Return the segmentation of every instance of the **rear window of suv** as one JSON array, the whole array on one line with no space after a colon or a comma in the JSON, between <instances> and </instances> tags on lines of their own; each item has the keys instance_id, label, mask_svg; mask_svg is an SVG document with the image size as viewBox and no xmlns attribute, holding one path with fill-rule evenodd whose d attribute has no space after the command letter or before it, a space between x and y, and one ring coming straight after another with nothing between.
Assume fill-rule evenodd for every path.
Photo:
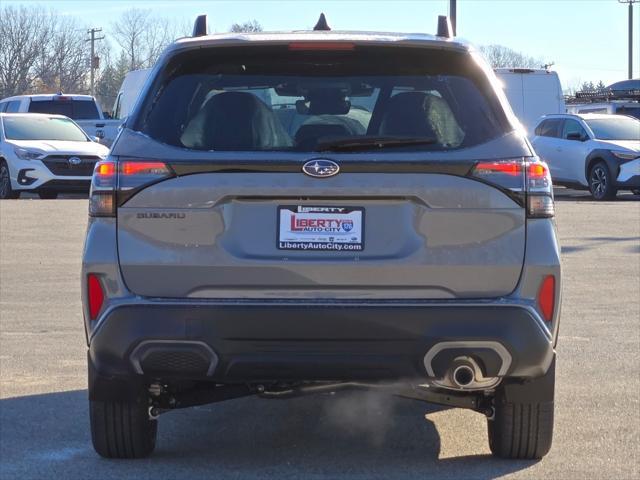
<instances>
[{"instance_id":1,"label":"rear window of suv","mask_svg":"<svg viewBox=\"0 0 640 480\"><path fill-rule=\"evenodd\" d=\"M99 119L99 113L94 101L88 100L42 100L36 101L32 100L29 105L29 113L35 113L56 114L63 115L75 120L82 120Z\"/></svg>"},{"instance_id":2,"label":"rear window of suv","mask_svg":"<svg viewBox=\"0 0 640 480\"><path fill-rule=\"evenodd\" d=\"M373 137L416 140L412 142L393 145L394 150L431 150L442 151L464 148L484 143L512 129L486 75L468 53L441 49L355 46L341 51L293 51L286 46L222 47L191 50L177 54L170 59L154 82L132 127L163 143L192 150L211 151L316 151L334 142L363 141Z\"/></svg>"}]
</instances>

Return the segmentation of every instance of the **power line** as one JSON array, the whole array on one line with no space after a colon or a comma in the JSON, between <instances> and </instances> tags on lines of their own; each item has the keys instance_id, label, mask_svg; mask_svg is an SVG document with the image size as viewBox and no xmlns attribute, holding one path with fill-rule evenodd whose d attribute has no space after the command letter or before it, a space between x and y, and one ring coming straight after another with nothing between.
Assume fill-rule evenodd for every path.
<instances>
[{"instance_id":1,"label":"power line","mask_svg":"<svg viewBox=\"0 0 640 480\"><path fill-rule=\"evenodd\" d=\"M95 54L95 41L101 40L105 38L104 36L96 37L96 33L102 32L102 28L92 28L86 31L91 36L86 41L92 42L91 43L90 68L90 84L91 94L93 97L95 93L94 88L95 70L99 68L99 58Z\"/></svg>"}]
</instances>

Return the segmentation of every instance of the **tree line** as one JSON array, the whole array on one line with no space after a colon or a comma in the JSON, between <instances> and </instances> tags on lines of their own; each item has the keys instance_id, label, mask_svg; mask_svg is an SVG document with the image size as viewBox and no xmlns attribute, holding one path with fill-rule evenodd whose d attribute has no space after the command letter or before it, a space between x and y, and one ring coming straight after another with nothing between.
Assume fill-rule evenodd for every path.
<instances>
[{"instance_id":1,"label":"tree line","mask_svg":"<svg viewBox=\"0 0 640 480\"><path fill-rule=\"evenodd\" d=\"M73 93L89 93L90 67L91 63L87 27L74 17L59 15L54 11L35 6L26 7L2 6L0 10L0 98L22 94L62 92ZM96 42L96 56L100 59L99 68L95 69L95 95L105 110L112 106L120 86L127 72L152 66L166 46L176 38L189 35L192 27L191 21L171 19L156 15L151 10L132 8L122 13L120 17L101 33L105 38ZM486 45L480 49L493 68L545 68L543 59L533 57L501 45ZM262 31L262 27L255 19L247 22L234 24L229 27L230 32L251 32ZM581 89L595 91L605 87L602 83L584 82Z\"/></svg>"},{"instance_id":2,"label":"tree line","mask_svg":"<svg viewBox=\"0 0 640 480\"><path fill-rule=\"evenodd\" d=\"M0 99L14 95L58 92L75 93L89 93L90 70L91 62L87 26L77 18L59 15L54 11L35 6L0 6ZM104 38L95 42L95 54L99 59L99 67L95 69L95 94L104 110L108 110L112 106L124 77L128 71L151 67L167 45L177 38L190 35L192 27L191 21L171 19L156 15L151 10L132 8L122 13L118 20L100 33ZM262 27L256 20L230 25L229 31L261 31Z\"/></svg>"}]
</instances>

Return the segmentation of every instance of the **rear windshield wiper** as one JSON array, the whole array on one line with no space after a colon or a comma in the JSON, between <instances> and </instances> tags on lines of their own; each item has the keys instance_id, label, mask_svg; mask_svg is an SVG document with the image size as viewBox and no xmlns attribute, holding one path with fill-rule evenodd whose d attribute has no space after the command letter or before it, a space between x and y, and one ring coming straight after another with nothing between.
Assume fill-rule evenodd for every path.
<instances>
[{"instance_id":1,"label":"rear windshield wiper","mask_svg":"<svg viewBox=\"0 0 640 480\"><path fill-rule=\"evenodd\" d=\"M416 145L430 145L438 142L437 138L427 137L384 136L363 136L361 137L349 137L338 139L319 142L315 150L320 151L348 151L361 150L380 149L390 147L398 147Z\"/></svg>"}]
</instances>

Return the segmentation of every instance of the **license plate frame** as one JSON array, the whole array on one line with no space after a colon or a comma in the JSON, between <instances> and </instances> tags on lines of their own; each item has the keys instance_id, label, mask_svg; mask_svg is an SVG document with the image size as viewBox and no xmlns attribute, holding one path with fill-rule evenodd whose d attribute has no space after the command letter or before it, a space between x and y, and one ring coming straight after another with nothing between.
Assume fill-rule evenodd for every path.
<instances>
[{"instance_id":1,"label":"license plate frame","mask_svg":"<svg viewBox=\"0 0 640 480\"><path fill-rule=\"evenodd\" d=\"M310 205L278 205L277 212L276 249L281 250L301 251L356 252L363 252L365 247L365 208L356 206Z\"/></svg>"}]
</instances>

